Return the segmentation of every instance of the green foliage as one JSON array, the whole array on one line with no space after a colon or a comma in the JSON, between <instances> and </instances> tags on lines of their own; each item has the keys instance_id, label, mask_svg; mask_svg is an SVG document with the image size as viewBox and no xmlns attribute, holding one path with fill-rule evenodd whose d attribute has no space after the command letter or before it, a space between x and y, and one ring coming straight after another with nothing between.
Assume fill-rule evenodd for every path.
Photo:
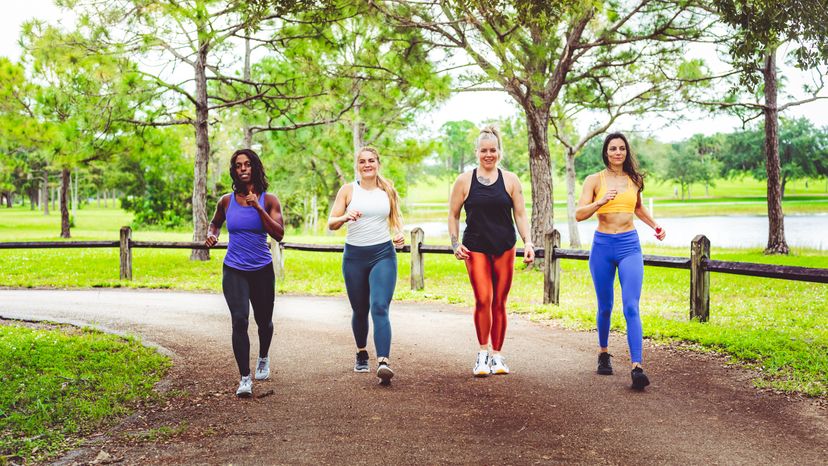
<instances>
[{"instance_id":1,"label":"green foliage","mask_svg":"<svg viewBox=\"0 0 828 466\"><path fill-rule=\"evenodd\" d=\"M122 207L135 214L134 225L155 225L167 228L172 228L190 223L192 216L192 159L181 152L184 128L147 128L140 133L130 136L125 141L125 150L119 155L115 169L115 181L123 193Z\"/></svg>"},{"instance_id":2,"label":"green foliage","mask_svg":"<svg viewBox=\"0 0 828 466\"><path fill-rule=\"evenodd\" d=\"M134 339L125 339L88 329L82 330L69 327L42 329L0 325L0 379L0 457L25 460L44 460L60 451L74 446L82 436L114 418L129 413L134 407L136 401L151 397L153 386L166 372L170 365L169 360Z\"/></svg>"},{"instance_id":3,"label":"green foliage","mask_svg":"<svg viewBox=\"0 0 828 466\"><path fill-rule=\"evenodd\" d=\"M762 74L757 72L757 64L762 62L766 53L775 50L785 42L791 43L794 47L791 56L800 69L812 69L823 64L828 64L828 44L825 40L825 26L828 22L828 10L822 0L747 1L739 0L718 0L712 3L726 24L734 29L734 34L727 43L730 50L730 55L741 69L740 82L751 90L755 90L762 81Z\"/></svg>"},{"instance_id":4,"label":"green foliage","mask_svg":"<svg viewBox=\"0 0 828 466\"><path fill-rule=\"evenodd\" d=\"M779 151L781 170L781 180L783 195L787 183L791 180L807 178L819 178L828 177L828 128L817 128L806 118L788 119L782 118L779 133ZM722 173L726 176L739 176L748 175L758 180L766 179L764 139L765 135L763 129L758 127L722 136L727 146L718 154L722 164Z\"/></svg>"}]
</instances>

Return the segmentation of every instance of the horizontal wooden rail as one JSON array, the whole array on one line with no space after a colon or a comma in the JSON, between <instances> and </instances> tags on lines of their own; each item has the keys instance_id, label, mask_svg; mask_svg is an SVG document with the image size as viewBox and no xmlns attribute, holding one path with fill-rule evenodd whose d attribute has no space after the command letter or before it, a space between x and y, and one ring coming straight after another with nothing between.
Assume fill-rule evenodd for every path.
<instances>
[{"instance_id":1,"label":"horizontal wooden rail","mask_svg":"<svg viewBox=\"0 0 828 466\"><path fill-rule=\"evenodd\" d=\"M219 243L209 248L204 243L188 242L168 242L146 241L137 241L131 240L129 244L130 248L146 248L169 249L227 249L227 243Z\"/></svg>"},{"instance_id":2,"label":"horizontal wooden rail","mask_svg":"<svg viewBox=\"0 0 828 466\"><path fill-rule=\"evenodd\" d=\"M119 247L119 241L68 241L64 242L60 241L52 241L50 242L0 242L0 249L31 249L54 248L102 248Z\"/></svg>"},{"instance_id":3,"label":"horizontal wooden rail","mask_svg":"<svg viewBox=\"0 0 828 466\"><path fill-rule=\"evenodd\" d=\"M713 272L781 279L821 283L828 283L828 269L792 266L750 263L712 260L709 259L704 262L704 269Z\"/></svg>"}]
</instances>

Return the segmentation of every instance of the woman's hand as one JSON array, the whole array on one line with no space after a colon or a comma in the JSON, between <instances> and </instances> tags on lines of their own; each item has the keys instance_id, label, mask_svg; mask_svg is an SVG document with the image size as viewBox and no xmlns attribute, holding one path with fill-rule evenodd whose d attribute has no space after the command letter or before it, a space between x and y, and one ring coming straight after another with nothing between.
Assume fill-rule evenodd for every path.
<instances>
[{"instance_id":1,"label":"woman's hand","mask_svg":"<svg viewBox=\"0 0 828 466\"><path fill-rule=\"evenodd\" d=\"M357 221L362 215L363 214L359 211L353 210L348 210L343 217L343 221L347 222L350 221Z\"/></svg>"},{"instance_id":2,"label":"woman's hand","mask_svg":"<svg viewBox=\"0 0 828 466\"><path fill-rule=\"evenodd\" d=\"M404 246L405 242L405 236L401 233L397 233L393 238L393 243L396 248L401 248Z\"/></svg>"},{"instance_id":3,"label":"woman's hand","mask_svg":"<svg viewBox=\"0 0 828 466\"><path fill-rule=\"evenodd\" d=\"M524 249L523 262L526 264L530 264L534 262L535 258L534 246L531 242L524 245Z\"/></svg>"},{"instance_id":4,"label":"woman's hand","mask_svg":"<svg viewBox=\"0 0 828 466\"><path fill-rule=\"evenodd\" d=\"M254 193L250 192L252 193L248 193L245 197L245 201L247 205L247 206L254 207L261 207L259 204L258 199L258 195Z\"/></svg>"},{"instance_id":5,"label":"woman's hand","mask_svg":"<svg viewBox=\"0 0 828 466\"><path fill-rule=\"evenodd\" d=\"M611 200L615 198L617 194L617 190L615 189L608 189L604 196L599 200L598 199L597 203L600 207L606 204Z\"/></svg>"},{"instance_id":6,"label":"woman's hand","mask_svg":"<svg viewBox=\"0 0 828 466\"><path fill-rule=\"evenodd\" d=\"M663 227L656 225L655 230L655 236L659 241L663 241L666 236L666 231Z\"/></svg>"},{"instance_id":7,"label":"woman's hand","mask_svg":"<svg viewBox=\"0 0 828 466\"><path fill-rule=\"evenodd\" d=\"M207 247L211 247L217 244L218 240L217 236L213 234L208 234L206 239L204 243Z\"/></svg>"},{"instance_id":8,"label":"woman's hand","mask_svg":"<svg viewBox=\"0 0 828 466\"><path fill-rule=\"evenodd\" d=\"M469 258L469 249L466 248L463 244L459 244L454 250L454 255L456 259L460 260L464 260Z\"/></svg>"}]
</instances>

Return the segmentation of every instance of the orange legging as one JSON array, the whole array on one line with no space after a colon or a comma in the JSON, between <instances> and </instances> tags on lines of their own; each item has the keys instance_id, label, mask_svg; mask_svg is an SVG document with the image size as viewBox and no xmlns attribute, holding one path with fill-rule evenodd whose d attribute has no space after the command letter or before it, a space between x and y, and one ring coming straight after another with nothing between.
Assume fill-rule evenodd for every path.
<instances>
[{"instance_id":1,"label":"orange legging","mask_svg":"<svg viewBox=\"0 0 828 466\"><path fill-rule=\"evenodd\" d=\"M469 257L465 262L475 297L475 308L474 319L478 340L481 346L489 344L490 336L493 351L500 351L504 341L507 324L506 317L506 302L513 278L515 254L515 247L497 256L476 252L469 252Z\"/></svg>"}]
</instances>

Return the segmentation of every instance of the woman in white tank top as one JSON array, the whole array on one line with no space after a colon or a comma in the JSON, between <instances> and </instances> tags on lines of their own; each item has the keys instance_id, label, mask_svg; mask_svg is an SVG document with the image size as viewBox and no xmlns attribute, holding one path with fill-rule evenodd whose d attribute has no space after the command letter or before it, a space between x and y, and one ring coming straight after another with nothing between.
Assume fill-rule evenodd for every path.
<instances>
[{"instance_id":1,"label":"woman in white tank top","mask_svg":"<svg viewBox=\"0 0 828 466\"><path fill-rule=\"evenodd\" d=\"M354 372L370 372L369 357L367 350L368 316L372 317L374 328L374 341L378 364L377 375L386 386L394 375L389 365L391 334L389 308L396 282L397 272L397 263L395 247L402 247L404 243L398 196L391 183L379 174L380 158L377 150L366 146L357 153L355 164L359 180L342 186L337 194L328 222L329 229L336 230L347 224L348 228L342 267L348 296L352 309L352 328L357 348Z\"/></svg>"}]
</instances>

